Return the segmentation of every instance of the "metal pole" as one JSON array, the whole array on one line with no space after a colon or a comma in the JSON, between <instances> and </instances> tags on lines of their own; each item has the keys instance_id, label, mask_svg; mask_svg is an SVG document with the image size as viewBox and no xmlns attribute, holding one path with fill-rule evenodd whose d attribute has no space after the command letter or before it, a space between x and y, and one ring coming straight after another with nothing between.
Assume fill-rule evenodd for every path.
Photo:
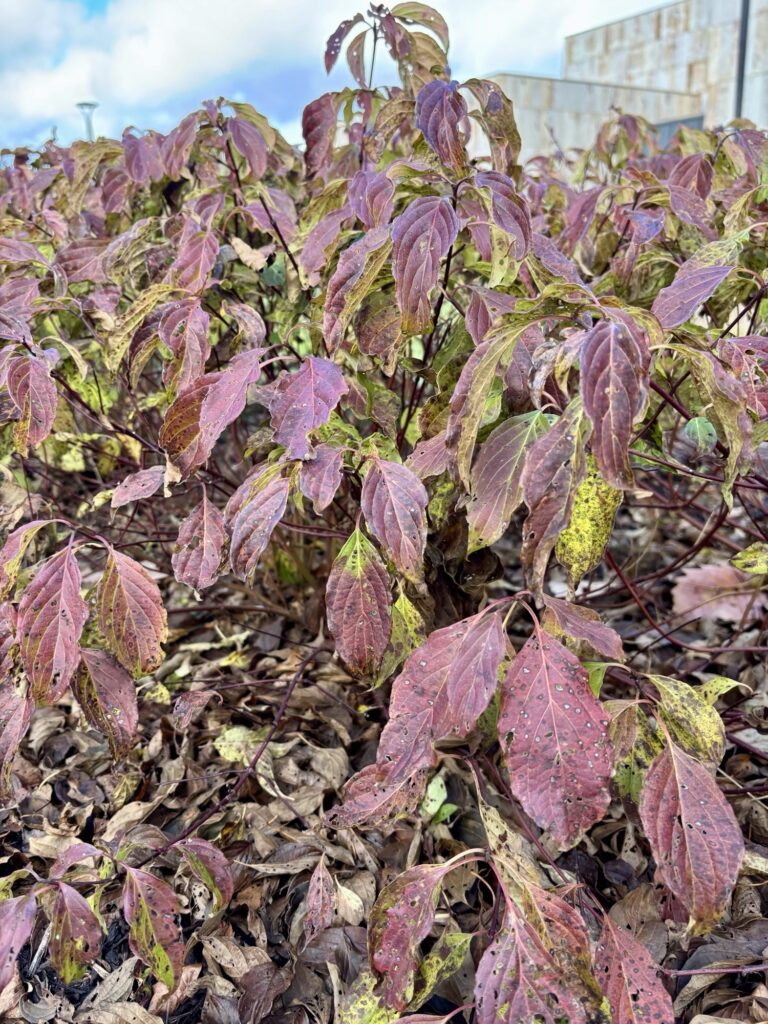
<instances>
[{"instance_id":1,"label":"metal pole","mask_svg":"<svg viewBox=\"0 0 768 1024\"><path fill-rule=\"evenodd\" d=\"M736 79L735 118L741 118L743 109L744 85L749 25L750 5L750 0L742 0L739 29L738 54L737 75Z\"/></svg>"},{"instance_id":2,"label":"metal pole","mask_svg":"<svg viewBox=\"0 0 768 1024\"><path fill-rule=\"evenodd\" d=\"M94 141L93 122L93 114L98 105L96 102L90 101L77 102L77 106L83 116L85 125L86 137L89 142Z\"/></svg>"}]
</instances>

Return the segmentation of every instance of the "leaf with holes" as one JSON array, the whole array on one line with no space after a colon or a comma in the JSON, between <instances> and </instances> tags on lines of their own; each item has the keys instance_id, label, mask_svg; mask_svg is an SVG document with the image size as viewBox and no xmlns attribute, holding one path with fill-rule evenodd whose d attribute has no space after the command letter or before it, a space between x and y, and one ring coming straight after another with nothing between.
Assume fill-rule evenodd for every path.
<instances>
[{"instance_id":1,"label":"leaf with holes","mask_svg":"<svg viewBox=\"0 0 768 1024\"><path fill-rule=\"evenodd\" d=\"M368 527L400 571L411 580L417 582L423 577L423 557L426 544L426 521L425 512L428 502L427 490L412 470L402 464L376 458L371 460L363 485L361 496L361 507Z\"/></svg>"},{"instance_id":2,"label":"leaf with holes","mask_svg":"<svg viewBox=\"0 0 768 1024\"><path fill-rule=\"evenodd\" d=\"M468 553L491 545L505 533L514 512L523 501L521 477L526 454L532 443L546 432L548 426L546 418L542 413L535 411L509 419L493 430L481 447L471 470L470 482L471 486L470 502L467 508L467 519L469 530Z\"/></svg>"},{"instance_id":3,"label":"leaf with holes","mask_svg":"<svg viewBox=\"0 0 768 1024\"><path fill-rule=\"evenodd\" d=\"M639 807L640 816L657 865L657 876L690 912L689 928L696 934L706 933L722 918L739 871L744 852L744 844L740 828L730 806L707 769L671 742L650 766L641 793Z\"/></svg>"},{"instance_id":4,"label":"leaf with holes","mask_svg":"<svg viewBox=\"0 0 768 1024\"><path fill-rule=\"evenodd\" d=\"M380 893L369 917L368 944L370 961L373 968L382 978L382 994L387 1006L399 1011L406 1008L413 993L415 974L420 959L418 954L419 944L427 937L434 923L441 882L452 866L424 864L407 870L387 885Z\"/></svg>"},{"instance_id":5,"label":"leaf with holes","mask_svg":"<svg viewBox=\"0 0 768 1024\"><path fill-rule=\"evenodd\" d=\"M100 954L102 932L98 919L85 898L75 889L63 882L56 882L50 904L47 908L51 926L50 953L53 967L66 986L83 977L87 968Z\"/></svg>"},{"instance_id":6,"label":"leaf with holes","mask_svg":"<svg viewBox=\"0 0 768 1024\"><path fill-rule=\"evenodd\" d=\"M391 581L385 565L375 548L360 530L356 529L345 543L334 562L327 582L326 603L329 630L335 641L339 654L353 673L360 676L373 675L378 667L388 644L391 630Z\"/></svg>"},{"instance_id":7,"label":"leaf with holes","mask_svg":"<svg viewBox=\"0 0 768 1024\"><path fill-rule=\"evenodd\" d=\"M181 523L171 560L175 578L180 582L200 591L212 585L218 577L226 535L223 513L210 502L204 489L202 500Z\"/></svg>"},{"instance_id":8,"label":"leaf with holes","mask_svg":"<svg viewBox=\"0 0 768 1024\"><path fill-rule=\"evenodd\" d=\"M31 935L36 913L36 898L34 892L30 894L0 901L0 991L10 983L14 974L15 965L23 947Z\"/></svg>"},{"instance_id":9,"label":"leaf with holes","mask_svg":"<svg viewBox=\"0 0 768 1024\"><path fill-rule=\"evenodd\" d=\"M630 932L614 923L606 914L597 948L596 972L610 1006L614 1024L674 1024L675 1018L670 997L658 977L657 968L648 951Z\"/></svg>"},{"instance_id":10,"label":"leaf with holes","mask_svg":"<svg viewBox=\"0 0 768 1024\"><path fill-rule=\"evenodd\" d=\"M116 659L105 651L83 648L81 652L81 663L72 683L73 692L88 722L106 736L115 759L122 757L131 749L138 725L138 708L135 684L130 675Z\"/></svg>"},{"instance_id":11,"label":"leaf with holes","mask_svg":"<svg viewBox=\"0 0 768 1024\"><path fill-rule=\"evenodd\" d=\"M310 878L306 899L306 910L303 925L307 943L311 942L314 937L329 928L333 921L336 909L336 891L333 879L325 864L325 857L322 855Z\"/></svg>"},{"instance_id":12,"label":"leaf with holes","mask_svg":"<svg viewBox=\"0 0 768 1024\"><path fill-rule=\"evenodd\" d=\"M343 20L327 40L325 51L324 60L326 72L330 73L336 63L344 41L354 27L363 21L363 15L357 14L353 18Z\"/></svg>"},{"instance_id":13,"label":"leaf with holes","mask_svg":"<svg viewBox=\"0 0 768 1024\"><path fill-rule=\"evenodd\" d=\"M165 882L146 871L123 864L125 875L122 898L123 913L130 928L128 940L132 953L148 966L155 976L172 992L180 977L184 959L184 948L179 927L176 920L179 910L177 899L171 887Z\"/></svg>"},{"instance_id":14,"label":"leaf with holes","mask_svg":"<svg viewBox=\"0 0 768 1024\"><path fill-rule=\"evenodd\" d=\"M145 567L123 553L110 549L108 560L97 590L97 603L100 627L112 652L120 663L135 677L152 672L161 665L164 655L161 645L167 640L167 617L158 586Z\"/></svg>"},{"instance_id":15,"label":"leaf with holes","mask_svg":"<svg viewBox=\"0 0 768 1024\"><path fill-rule=\"evenodd\" d=\"M437 285L441 261L447 254L458 234L459 224L451 203L445 197L423 196L413 200L401 215L392 224L392 270L395 281L397 301L402 314L402 330L410 335L420 333L431 327L432 317L431 293Z\"/></svg>"},{"instance_id":16,"label":"leaf with holes","mask_svg":"<svg viewBox=\"0 0 768 1024\"><path fill-rule=\"evenodd\" d=\"M515 657L502 683L498 729L513 792L528 814L543 828L547 828L563 849L573 846L588 827L602 818L610 802L609 782L613 769L613 749L607 735L608 719L589 686L587 674L576 657L543 629L538 628Z\"/></svg>"},{"instance_id":17,"label":"leaf with holes","mask_svg":"<svg viewBox=\"0 0 768 1024\"><path fill-rule=\"evenodd\" d=\"M632 487L633 481L628 452L633 426L642 415L647 405L648 387L647 379L650 354L645 336L640 332L631 333L623 323L603 320L586 333L581 345L580 359L581 393L585 412L593 426L592 450L603 478L614 488Z\"/></svg>"},{"instance_id":18,"label":"leaf with holes","mask_svg":"<svg viewBox=\"0 0 768 1024\"><path fill-rule=\"evenodd\" d=\"M79 640L89 613L88 607L80 595L81 575L71 544L63 550L46 560L26 588L19 604L17 633L19 637L21 656L30 685L31 696L36 702L52 703L59 699L69 685L80 660Z\"/></svg>"},{"instance_id":19,"label":"leaf with holes","mask_svg":"<svg viewBox=\"0 0 768 1024\"><path fill-rule=\"evenodd\" d=\"M190 837L178 843L177 847L198 879L206 886L213 897L213 913L217 912L228 905L234 894L234 884L228 860L218 848L206 840L196 837Z\"/></svg>"},{"instance_id":20,"label":"leaf with holes","mask_svg":"<svg viewBox=\"0 0 768 1024\"><path fill-rule=\"evenodd\" d=\"M270 416L276 442L285 446L289 457L303 459L310 452L309 432L327 422L340 397L349 391L340 368L330 360L309 355L297 372L283 374L276 382L269 401Z\"/></svg>"},{"instance_id":21,"label":"leaf with holes","mask_svg":"<svg viewBox=\"0 0 768 1024\"><path fill-rule=\"evenodd\" d=\"M290 480L282 475L282 467L278 464L259 469L255 474L251 474L230 499L225 510L225 522L230 532L230 566L237 578L244 580L252 576L259 559L266 548L274 529L284 515L290 490Z\"/></svg>"}]
</instances>

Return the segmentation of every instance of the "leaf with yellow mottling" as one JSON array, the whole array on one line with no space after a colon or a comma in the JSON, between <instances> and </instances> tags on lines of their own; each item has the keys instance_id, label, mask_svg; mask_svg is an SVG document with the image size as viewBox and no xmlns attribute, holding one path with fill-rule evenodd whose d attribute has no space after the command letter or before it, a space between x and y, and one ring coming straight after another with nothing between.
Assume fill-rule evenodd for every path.
<instances>
[{"instance_id":1,"label":"leaf with yellow mottling","mask_svg":"<svg viewBox=\"0 0 768 1024\"><path fill-rule=\"evenodd\" d=\"M741 571L752 574L768 574L768 543L756 542L739 552L730 559L730 564Z\"/></svg>"},{"instance_id":2,"label":"leaf with yellow mottling","mask_svg":"<svg viewBox=\"0 0 768 1024\"><path fill-rule=\"evenodd\" d=\"M616 757L614 781L621 797L630 797L634 804L638 802L646 773L657 755L662 751L664 744L659 735L655 732L645 711L634 701L605 701L603 706L612 717L609 734L616 751Z\"/></svg>"},{"instance_id":3,"label":"leaf with yellow mottling","mask_svg":"<svg viewBox=\"0 0 768 1024\"><path fill-rule=\"evenodd\" d=\"M592 455L587 455L587 474L576 490L569 524L560 534L555 549L556 559L567 569L570 585L574 588L584 575L599 564L611 535L615 515L622 500L623 492L612 487L603 480Z\"/></svg>"},{"instance_id":4,"label":"leaf with yellow mottling","mask_svg":"<svg viewBox=\"0 0 768 1024\"><path fill-rule=\"evenodd\" d=\"M689 753L698 759L718 765L724 753L725 739L724 727L718 712L702 698L697 690L685 683L670 677L651 675L650 679L660 694L659 711L673 738Z\"/></svg>"}]
</instances>

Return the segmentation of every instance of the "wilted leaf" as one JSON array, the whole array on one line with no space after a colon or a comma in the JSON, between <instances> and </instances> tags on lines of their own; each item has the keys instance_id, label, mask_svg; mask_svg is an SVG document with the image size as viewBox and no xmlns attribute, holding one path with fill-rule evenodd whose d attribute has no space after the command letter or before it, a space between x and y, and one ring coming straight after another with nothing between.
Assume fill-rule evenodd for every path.
<instances>
[{"instance_id":1,"label":"wilted leaf","mask_svg":"<svg viewBox=\"0 0 768 1024\"><path fill-rule=\"evenodd\" d=\"M613 750L607 734L608 720L602 707L589 688L587 675L577 658L540 627L515 657L502 683L499 719L499 733L513 792L529 815L543 828L547 828L562 847L574 846L584 830L602 817L610 803L609 782L613 768Z\"/></svg>"},{"instance_id":2,"label":"wilted leaf","mask_svg":"<svg viewBox=\"0 0 768 1024\"><path fill-rule=\"evenodd\" d=\"M331 926L335 914L336 904L336 891L334 882L325 864L325 859L322 855L310 878L306 899L306 913L304 919L304 931L307 942L311 942L313 937Z\"/></svg>"},{"instance_id":3,"label":"wilted leaf","mask_svg":"<svg viewBox=\"0 0 768 1024\"><path fill-rule=\"evenodd\" d=\"M378 667L389 640L391 628L390 610L391 598L391 582L386 568L377 551L360 530L356 529L343 546L333 564L326 588L326 605L329 631L334 638L339 654L353 672L360 675L372 675Z\"/></svg>"},{"instance_id":4,"label":"wilted leaf","mask_svg":"<svg viewBox=\"0 0 768 1024\"><path fill-rule=\"evenodd\" d=\"M657 865L658 877L690 912L690 928L695 933L706 933L721 919L737 877L744 851L741 830L727 801L706 768L671 742L656 759L649 770L641 793L639 807L640 816Z\"/></svg>"},{"instance_id":5,"label":"wilted leaf","mask_svg":"<svg viewBox=\"0 0 768 1024\"><path fill-rule=\"evenodd\" d=\"M167 883L147 872L138 868L123 865L125 872L122 904L124 916L130 927L128 939L131 951L150 968L154 975L172 991L179 979L184 959L184 948L176 920L179 910L175 894Z\"/></svg>"},{"instance_id":6,"label":"wilted leaf","mask_svg":"<svg viewBox=\"0 0 768 1024\"><path fill-rule=\"evenodd\" d=\"M108 561L98 587L97 598L100 627L112 652L120 663L134 676L152 672L160 665L164 657L162 646L167 637L167 617L158 586L144 567L129 556L110 548Z\"/></svg>"},{"instance_id":7,"label":"wilted leaf","mask_svg":"<svg viewBox=\"0 0 768 1024\"><path fill-rule=\"evenodd\" d=\"M73 691L88 722L108 739L113 757L120 758L130 750L138 727L138 710L135 684L126 670L108 652L84 648L81 651L81 663L72 685Z\"/></svg>"},{"instance_id":8,"label":"wilted leaf","mask_svg":"<svg viewBox=\"0 0 768 1024\"><path fill-rule=\"evenodd\" d=\"M59 699L68 686L80 660L79 640L89 613L88 607L80 595L81 576L71 543L66 548L45 561L25 590L20 601L17 631L23 663L30 685L30 694L36 702L52 703Z\"/></svg>"}]
</instances>

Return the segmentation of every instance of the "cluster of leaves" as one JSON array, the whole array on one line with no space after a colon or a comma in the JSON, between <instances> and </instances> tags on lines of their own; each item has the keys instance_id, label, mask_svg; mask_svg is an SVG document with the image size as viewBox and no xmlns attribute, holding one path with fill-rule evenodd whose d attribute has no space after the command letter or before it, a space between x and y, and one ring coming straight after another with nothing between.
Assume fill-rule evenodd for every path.
<instances>
[{"instance_id":1,"label":"cluster of leaves","mask_svg":"<svg viewBox=\"0 0 768 1024\"><path fill-rule=\"evenodd\" d=\"M447 27L437 11L410 1L345 20L327 43L329 71L344 47L355 86L312 101L303 113L304 153L299 153L248 103L209 102L165 136L153 132L10 153L0 184L0 407L5 539L0 558L0 764L8 803L14 799L14 760L37 711L73 694L87 725L103 734L115 759L130 758L138 737L137 680L159 679L169 643L168 611L199 616L248 594L269 607L281 590L296 593L304 622L326 630L351 684L383 688L387 718L375 749L325 816L325 833L387 829L421 813L446 765L474 780L486 840L408 868L382 887L368 920L370 966L341 998L341 1015L375 1024L424 1005L440 982L471 962L477 1021L673 1021L672 1001L647 948L609 913L606 899L553 859L591 842L596 826L627 814L665 892L665 919L692 937L706 935L726 916L745 858L742 828L715 778L729 742L717 703L738 684L717 671L720 655L765 653L758 640L739 649L737 637L765 614L768 387L766 379L768 140L743 122L719 133L681 129L664 153L643 121L618 115L571 164L541 158L521 167L512 104L492 80L450 81ZM175 857L209 888L217 913L234 895L228 861L193 825L146 851L124 836L70 846L44 878L23 867L6 878L0 910L0 987L9 982L40 911L50 925L50 962L69 985L99 956L105 905L121 906L132 951L170 991L180 982L185 957L174 890L158 871ZM703 586L690 562L731 535L711 602L737 593L737 628L722 646L686 643L662 620L654 583L687 566L689 589ZM695 526L696 540L646 575L616 548L656 504ZM636 643L632 659L606 616L622 592L664 646L704 657L674 678ZM440 926L441 893L468 865L497 894L476 935ZM322 858L307 881L305 939L323 935L338 909L333 880ZM371 87L376 48L386 48L401 75L399 88ZM182 728L219 692L205 687L177 697ZM695 621L708 614L679 591L675 611ZM556 871L549 877L518 842L531 843ZM285 985L260 996L264 1016ZM504 817L487 794L509 801Z\"/></svg>"}]
</instances>

